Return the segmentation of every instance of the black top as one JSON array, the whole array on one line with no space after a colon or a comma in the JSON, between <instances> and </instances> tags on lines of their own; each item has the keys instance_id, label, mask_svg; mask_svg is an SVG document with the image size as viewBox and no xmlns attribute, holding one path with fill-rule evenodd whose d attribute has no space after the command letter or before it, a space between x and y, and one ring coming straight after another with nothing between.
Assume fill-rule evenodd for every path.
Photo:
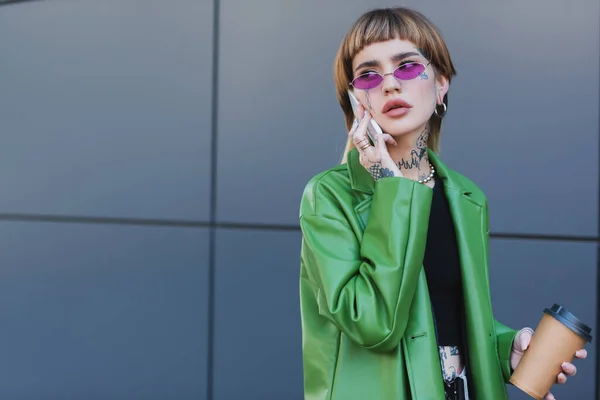
<instances>
[{"instance_id":1,"label":"black top","mask_svg":"<svg viewBox=\"0 0 600 400\"><path fill-rule=\"evenodd\" d=\"M462 289L460 264L456 236L452 217L441 179L437 179L434 185L424 261L424 266L436 323L438 338L438 346L459 346L463 343Z\"/></svg>"}]
</instances>

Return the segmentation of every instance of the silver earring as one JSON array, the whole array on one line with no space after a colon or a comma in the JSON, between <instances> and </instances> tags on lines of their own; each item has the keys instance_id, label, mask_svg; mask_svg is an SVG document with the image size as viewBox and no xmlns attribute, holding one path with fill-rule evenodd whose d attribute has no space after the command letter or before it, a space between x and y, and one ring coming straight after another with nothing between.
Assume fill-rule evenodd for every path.
<instances>
[{"instance_id":1,"label":"silver earring","mask_svg":"<svg viewBox=\"0 0 600 400\"><path fill-rule=\"evenodd\" d=\"M443 107L443 112L440 114L438 110L438 107L437 104L434 110L434 113L437 117L441 119L442 118L446 115L447 109L447 108L446 104L442 102L441 104Z\"/></svg>"}]
</instances>

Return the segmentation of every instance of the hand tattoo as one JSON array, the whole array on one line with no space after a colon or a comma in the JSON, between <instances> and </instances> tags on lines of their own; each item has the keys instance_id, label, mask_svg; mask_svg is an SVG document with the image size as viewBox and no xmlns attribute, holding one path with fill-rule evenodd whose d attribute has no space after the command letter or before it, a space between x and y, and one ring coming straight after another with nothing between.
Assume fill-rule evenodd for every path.
<instances>
[{"instance_id":1,"label":"hand tattoo","mask_svg":"<svg viewBox=\"0 0 600 400\"><path fill-rule=\"evenodd\" d=\"M370 172L374 179L376 181L384 177L392 177L395 175L394 174L390 169L386 168L382 168L381 163L376 163L374 164L368 168L369 173Z\"/></svg>"}]
</instances>

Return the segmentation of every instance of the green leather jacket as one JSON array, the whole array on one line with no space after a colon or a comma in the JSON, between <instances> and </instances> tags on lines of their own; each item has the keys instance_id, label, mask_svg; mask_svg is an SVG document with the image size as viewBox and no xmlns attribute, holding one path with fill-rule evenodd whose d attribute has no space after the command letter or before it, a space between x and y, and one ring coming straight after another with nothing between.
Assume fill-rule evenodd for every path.
<instances>
[{"instance_id":1,"label":"green leather jacket","mask_svg":"<svg viewBox=\"0 0 600 400\"><path fill-rule=\"evenodd\" d=\"M406 178L390 177L375 181L359 162L357 150L352 149L347 162L317 175L306 186L301 202L300 219L302 234L300 292L303 341L304 395L306 400L444 400L440 362L426 278L422 266L432 194L431 188ZM487 201L482 191L467 178L447 168L433 151L429 150L429 157L444 185L456 229L465 299L466 325L472 393L477 400L503 400L508 398L506 388L511 372L509 358L515 331L496 321L493 315L490 297L488 266L489 223Z\"/></svg>"}]
</instances>

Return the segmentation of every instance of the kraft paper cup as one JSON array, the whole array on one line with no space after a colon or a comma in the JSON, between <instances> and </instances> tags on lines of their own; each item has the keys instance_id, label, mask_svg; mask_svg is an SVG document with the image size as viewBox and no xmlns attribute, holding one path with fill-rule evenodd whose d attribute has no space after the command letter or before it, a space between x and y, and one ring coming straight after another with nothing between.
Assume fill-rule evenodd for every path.
<instances>
[{"instance_id":1,"label":"kraft paper cup","mask_svg":"<svg viewBox=\"0 0 600 400\"><path fill-rule=\"evenodd\" d=\"M545 310L542 318L536 329L529 346L511 377L510 382L517 387L535 399L540 400L546 395L556 381L557 376L562 370L562 362L571 362L575 357L576 351L583 349L585 344L592 341L591 328L583 323L561 305L555 304L550 308Z\"/></svg>"}]
</instances>

